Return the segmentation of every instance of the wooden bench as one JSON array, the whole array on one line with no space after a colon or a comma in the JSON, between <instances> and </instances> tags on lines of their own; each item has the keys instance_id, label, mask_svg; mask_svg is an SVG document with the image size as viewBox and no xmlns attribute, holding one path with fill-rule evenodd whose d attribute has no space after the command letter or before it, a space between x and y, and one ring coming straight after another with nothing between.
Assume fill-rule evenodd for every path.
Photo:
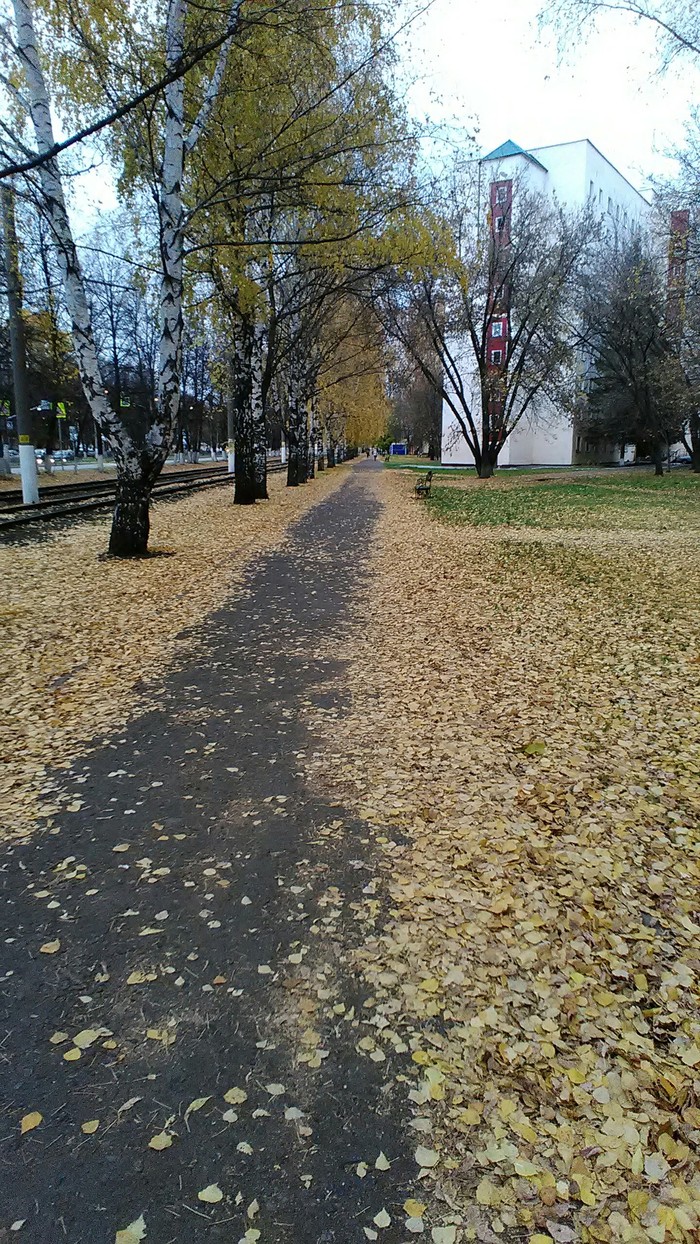
<instances>
[{"instance_id":1,"label":"wooden bench","mask_svg":"<svg viewBox=\"0 0 700 1244\"><path fill-rule=\"evenodd\" d=\"M423 479L418 481L415 485L415 494L417 498L422 497L429 497L431 492L432 477L433 473L430 469Z\"/></svg>"}]
</instances>

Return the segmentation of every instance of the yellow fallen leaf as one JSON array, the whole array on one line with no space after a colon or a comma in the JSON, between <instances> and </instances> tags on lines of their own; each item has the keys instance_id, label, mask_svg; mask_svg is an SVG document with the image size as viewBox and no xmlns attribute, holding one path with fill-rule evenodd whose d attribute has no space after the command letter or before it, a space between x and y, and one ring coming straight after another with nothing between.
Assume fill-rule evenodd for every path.
<instances>
[{"instance_id":1,"label":"yellow fallen leaf","mask_svg":"<svg viewBox=\"0 0 700 1244\"><path fill-rule=\"evenodd\" d=\"M53 1034L49 1039L50 1044L60 1044L64 1042L69 1039L69 1035L70 1034L58 1031Z\"/></svg>"},{"instance_id":2,"label":"yellow fallen leaf","mask_svg":"<svg viewBox=\"0 0 700 1244\"><path fill-rule=\"evenodd\" d=\"M579 1068L570 1068L566 1070L566 1074L572 1084L579 1085L585 1082L586 1076Z\"/></svg>"},{"instance_id":3,"label":"yellow fallen leaf","mask_svg":"<svg viewBox=\"0 0 700 1244\"><path fill-rule=\"evenodd\" d=\"M424 991L430 993L436 993L440 988L440 981L435 978L428 978L420 981L420 988Z\"/></svg>"},{"instance_id":4,"label":"yellow fallen leaf","mask_svg":"<svg viewBox=\"0 0 700 1244\"><path fill-rule=\"evenodd\" d=\"M410 1198L403 1203L403 1209L409 1218L421 1218L426 1208L426 1204Z\"/></svg>"},{"instance_id":5,"label":"yellow fallen leaf","mask_svg":"<svg viewBox=\"0 0 700 1244\"><path fill-rule=\"evenodd\" d=\"M81 1058L81 1051L78 1047L74 1047L69 1050L63 1054L63 1060L71 1062L76 1061Z\"/></svg>"},{"instance_id":6,"label":"yellow fallen leaf","mask_svg":"<svg viewBox=\"0 0 700 1244\"><path fill-rule=\"evenodd\" d=\"M419 1145L414 1154L415 1160L420 1167L427 1168L431 1168L437 1165L440 1159L439 1154L435 1151Z\"/></svg>"},{"instance_id":7,"label":"yellow fallen leaf","mask_svg":"<svg viewBox=\"0 0 700 1244\"><path fill-rule=\"evenodd\" d=\"M39 947L40 953L47 954L55 954L60 948L61 944L60 939L54 939L56 940L46 942Z\"/></svg>"},{"instance_id":8,"label":"yellow fallen leaf","mask_svg":"<svg viewBox=\"0 0 700 1244\"><path fill-rule=\"evenodd\" d=\"M139 1244L147 1235L145 1220L143 1214L140 1217L124 1229L117 1231L115 1240L115 1244Z\"/></svg>"},{"instance_id":9,"label":"yellow fallen leaf","mask_svg":"<svg viewBox=\"0 0 700 1244\"><path fill-rule=\"evenodd\" d=\"M539 1168L527 1159L517 1158L514 1161L514 1168L517 1174L523 1177L528 1178L535 1176L539 1173Z\"/></svg>"},{"instance_id":10,"label":"yellow fallen leaf","mask_svg":"<svg viewBox=\"0 0 700 1244\"><path fill-rule=\"evenodd\" d=\"M219 1186L215 1184L211 1184L198 1192L197 1196L200 1201L209 1204L214 1204L218 1203L222 1200L224 1195Z\"/></svg>"},{"instance_id":11,"label":"yellow fallen leaf","mask_svg":"<svg viewBox=\"0 0 700 1244\"><path fill-rule=\"evenodd\" d=\"M101 1034L100 1030L88 1028L77 1033L73 1040L76 1047L81 1050L89 1048L98 1038Z\"/></svg>"},{"instance_id":12,"label":"yellow fallen leaf","mask_svg":"<svg viewBox=\"0 0 700 1244\"><path fill-rule=\"evenodd\" d=\"M548 1234L542 1233L533 1233L528 1238L528 1244L554 1244L552 1237Z\"/></svg>"},{"instance_id":13,"label":"yellow fallen leaf","mask_svg":"<svg viewBox=\"0 0 700 1244\"><path fill-rule=\"evenodd\" d=\"M166 1132L162 1132L152 1137L148 1143L148 1147L156 1151L162 1151L172 1146L173 1138L171 1134Z\"/></svg>"},{"instance_id":14,"label":"yellow fallen leaf","mask_svg":"<svg viewBox=\"0 0 700 1244\"><path fill-rule=\"evenodd\" d=\"M456 1238L456 1227L451 1225L440 1227L433 1227L431 1231L431 1238L434 1244L455 1244Z\"/></svg>"},{"instance_id":15,"label":"yellow fallen leaf","mask_svg":"<svg viewBox=\"0 0 700 1244\"><path fill-rule=\"evenodd\" d=\"M628 1193L628 1205L633 1216L640 1219L646 1212L650 1198L650 1194L643 1190L630 1190Z\"/></svg>"},{"instance_id":16,"label":"yellow fallen leaf","mask_svg":"<svg viewBox=\"0 0 700 1244\"><path fill-rule=\"evenodd\" d=\"M39 1126L43 1120L42 1114L36 1111L32 1111L21 1118L20 1131L22 1135L23 1135Z\"/></svg>"},{"instance_id":17,"label":"yellow fallen leaf","mask_svg":"<svg viewBox=\"0 0 700 1244\"><path fill-rule=\"evenodd\" d=\"M248 1095L247 1092L237 1087L235 1087L228 1090L224 1095L224 1100L227 1104L234 1105L238 1105L244 1103L247 1099Z\"/></svg>"},{"instance_id":18,"label":"yellow fallen leaf","mask_svg":"<svg viewBox=\"0 0 700 1244\"><path fill-rule=\"evenodd\" d=\"M497 1205L499 1202L499 1194L498 1190L491 1182L488 1178L484 1177L477 1186L476 1191L476 1197L477 1203L484 1206Z\"/></svg>"},{"instance_id":19,"label":"yellow fallen leaf","mask_svg":"<svg viewBox=\"0 0 700 1244\"><path fill-rule=\"evenodd\" d=\"M380 1152L375 1162L375 1169L382 1171L390 1170L391 1164L384 1153Z\"/></svg>"},{"instance_id":20,"label":"yellow fallen leaf","mask_svg":"<svg viewBox=\"0 0 700 1244\"><path fill-rule=\"evenodd\" d=\"M81 1130L84 1134L89 1135L95 1134L99 1127L99 1119L94 1119L81 1124Z\"/></svg>"},{"instance_id":21,"label":"yellow fallen leaf","mask_svg":"<svg viewBox=\"0 0 700 1244\"><path fill-rule=\"evenodd\" d=\"M211 1100L211 1096L205 1096L192 1101L186 1109L184 1117L185 1124L186 1123L190 1115L201 1110L206 1103Z\"/></svg>"}]
</instances>

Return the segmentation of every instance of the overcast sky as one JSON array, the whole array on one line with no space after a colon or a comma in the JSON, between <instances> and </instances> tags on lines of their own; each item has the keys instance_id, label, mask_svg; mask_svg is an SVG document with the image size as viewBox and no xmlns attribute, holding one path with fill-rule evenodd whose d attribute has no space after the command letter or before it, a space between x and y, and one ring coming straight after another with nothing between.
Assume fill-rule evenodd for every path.
<instances>
[{"instance_id":1,"label":"overcast sky","mask_svg":"<svg viewBox=\"0 0 700 1244\"><path fill-rule=\"evenodd\" d=\"M646 188L650 177L673 170L665 153L682 142L692 102L700 103L700 69L686 61L673 72L659 75L652 24L636 24L629 16L609 14L571 46L566 61L559 64L554 35L540 36L535 19L543 0L437 0L413 34L406 55L410 70L420 77L410 94L413 110L468 125L471 117L479 126L478 144L482 155L509 138L526 148L587 138L639 189Z\"/></svg>"}]
</instances>

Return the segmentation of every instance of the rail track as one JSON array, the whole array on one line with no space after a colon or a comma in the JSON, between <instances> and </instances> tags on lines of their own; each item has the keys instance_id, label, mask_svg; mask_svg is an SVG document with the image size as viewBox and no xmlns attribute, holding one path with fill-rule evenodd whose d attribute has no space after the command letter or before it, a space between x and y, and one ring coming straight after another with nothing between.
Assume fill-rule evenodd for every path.
<instances>
[{"instance_id":1,"label":"rail track","mask_svg":"<svg viewBox=\"0 0 700 1244\"><path fill-rule=\"evenodd\" d=\"M23 505L20 489L0 493L0 532L56 519L69 519L113 507L116 495L116 480L87 483L76 482L54 486L36 505ZM234 482L225 465L195 471L172 472L159 477L153 489L153 497L157 500L172 498L207 488L224 486ZM286 469L283 464L269 463L268 474L278 473Z\"/></svg>"}]
</instances>

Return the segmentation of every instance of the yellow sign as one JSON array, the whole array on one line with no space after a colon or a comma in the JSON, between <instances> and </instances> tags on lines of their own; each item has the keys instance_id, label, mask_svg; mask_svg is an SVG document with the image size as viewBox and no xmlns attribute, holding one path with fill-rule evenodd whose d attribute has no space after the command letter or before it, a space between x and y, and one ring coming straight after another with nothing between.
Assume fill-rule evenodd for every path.
<instances>
[{"instance_id":1,"label":"yellow sign","mask_svg":"<svg viewBox=\"0 0 700 1244\"><path fill-rule=\"evenodd\" d=\"M31 444L31 438L27 435L20 435L18 439L20 444L24 444L28 445Z\"/></svg>"},{"instance_id":2,"label":"yellow sign","mask_svg":"<svg viewBox=\"0 0 700 1244\"><path fill-rule=\"evenodd\" d=\"M66 419L67 417L65 403L57 403L57 419Z\"/></svg>"}]
</instances>

